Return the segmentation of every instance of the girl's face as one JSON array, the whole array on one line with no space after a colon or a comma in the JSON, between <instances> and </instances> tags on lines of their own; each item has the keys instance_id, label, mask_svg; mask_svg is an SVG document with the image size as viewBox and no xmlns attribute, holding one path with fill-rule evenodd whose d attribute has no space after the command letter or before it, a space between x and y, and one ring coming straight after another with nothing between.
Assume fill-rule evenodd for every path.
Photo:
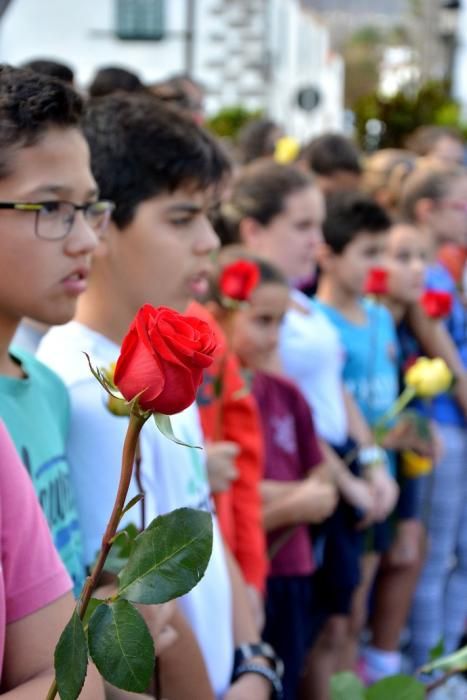
<instances>
[{"instance_id":1,"label":"girl's face","mask_svg":"<svg viewBox=\"0 0 467 700\"><path fill-rule=\"evenodd\" d=\"M410 304L418 301L423 292L428 253L426 236L411 224L399 223L391 227L387 248L387 261L389 296L396 301L405 304Z\"/></svg>"},{"instance_id":2,"label":"girl's face","mask_svg":"<svg viewBox=\"0 0 467 700\"><path fill-rule=\"evenodd\" d=\"M454 179L450 184L446 193L442 199L435 203L431 216L431 227L435 236L435 245L439 245L445 243L453 243L463 247L467 246L467 176L463 176Z\"/></svg>"},{"instance_id":3,"label":"girl's face","mask_svg":"<svg viewBox=\"0 0 467 700\"><path fill-rule=\"evenodd\" d=\"M277 349L280 326L287 309L289 293L285 285L275 282L261 283L253 293L248 307L237 312L234 320L232 338L232 348L239 358L243 366L253 369L264 369L268 367Z\"/></svg>"},{"instance_id":4,"label":"girl's face","mask_svg":"<svg viewBox=\"0 0 467 700\"><path fill-rule=\"evenodd\" d=\"M325 214L324 199L317 187L310 186L293 193L285 198L283 211L279 214L267 225L263 227L257 240L257 253L268 259L278 267L289 280L307 279L313 274L315 267L317 250L322 240L322 225Z\"/></svg>"}]
</instances>

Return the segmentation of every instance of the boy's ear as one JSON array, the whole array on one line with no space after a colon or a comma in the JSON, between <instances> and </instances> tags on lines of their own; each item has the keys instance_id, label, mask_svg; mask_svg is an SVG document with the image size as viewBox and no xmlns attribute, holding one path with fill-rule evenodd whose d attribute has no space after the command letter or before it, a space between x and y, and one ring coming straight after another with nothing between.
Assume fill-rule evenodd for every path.
<instances>
[{"instance_id":1,"label":"boy's ear","mask_svg":"<svg viewBox=\"0 0 467 700\"><path fill-rule=\"evenodd\" d=\"M255 219L251 217L245 217L240 223L239 232L241 243L245 244L248 247L254 248L263 230L263 228L259 222Z\"/></svg>"},{"instance_id":2,"label":"boy's ear","mask_svg":"<svg viewBox=\"0 0 467 700\"><path fill-rule=\"evenodd\" d=\"M433 211L434 207L434 200L427 198L421 198L415 203L414 210L416 220L418 223L425 224Z\"/></svg>"}]
</instances>

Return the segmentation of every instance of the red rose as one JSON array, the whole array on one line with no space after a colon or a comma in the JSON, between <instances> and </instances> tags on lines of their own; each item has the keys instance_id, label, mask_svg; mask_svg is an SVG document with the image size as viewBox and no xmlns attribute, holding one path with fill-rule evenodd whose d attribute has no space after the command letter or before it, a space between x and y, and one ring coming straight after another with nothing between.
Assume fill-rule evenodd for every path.
<instances>
[{"instance_id":1,"label":"red rose","mask_svg":"<svg viewBox=\"0 0 467 700\"><path fill-rule=\"evenodd\" d=\"M421 303L426 315L434 319L439 319L444 318L450 315L452 308L452 295L448 292L432 290L426 290L421 298Z\"/></svg>"},{"instance_id":2,"label":"red rose","mask_svg":"<svg viewBox=\"0 0 467 700\"><path fill-rule=\"evenodd\" d=\"M386 269L382 268L373 268L369 273L365 285L365 294L375 295L375 296L388 294L388 273Z\"/></svg>"},{"instance_id":3,"label":"red rose","mask_svg":"<svg viewBox=\"0 0 467 700\"><path fill-rule=\"evenodd\" d=\"M259 270L257 266L254 262L246 260L239 260L226 266L221 273L219 281L219 288L221 295L230 299L240 302L247 301L258 284L260 276Z\"/></svg>"},{"instance_id":4,"label":"red rose","mask_svg":"<svg viewBox=\"0 0 467 700\"><path fill-rule=\"evenodd\" d=\"M211 364L216 346L215 336L210 326L206 322L191 316L185 316L171 309L163 307L156 308L145 304L138 312L124 339L114 373L114 383L128 402L138 396L139 406L145 411L150 411L169 415L178 413L192 404L202 380L202 371Z\"/></svg>"}]
</instances>

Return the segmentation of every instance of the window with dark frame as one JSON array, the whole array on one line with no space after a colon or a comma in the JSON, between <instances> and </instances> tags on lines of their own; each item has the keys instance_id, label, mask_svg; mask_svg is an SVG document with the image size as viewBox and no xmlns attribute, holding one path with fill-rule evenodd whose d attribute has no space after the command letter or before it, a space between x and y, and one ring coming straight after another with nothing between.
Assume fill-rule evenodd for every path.
<instances>
[{"instance_id":1,"label":"window with dark frame","mask_svg":"<svg viewBox=\"0 0 467 700\"><path fill-rule=\"evenodd\" d=\"M116 26L115 31L118 38L125 40L160 40L164 38L164 0L116 0L115 5Z\"/></svg>"}]
</instances>

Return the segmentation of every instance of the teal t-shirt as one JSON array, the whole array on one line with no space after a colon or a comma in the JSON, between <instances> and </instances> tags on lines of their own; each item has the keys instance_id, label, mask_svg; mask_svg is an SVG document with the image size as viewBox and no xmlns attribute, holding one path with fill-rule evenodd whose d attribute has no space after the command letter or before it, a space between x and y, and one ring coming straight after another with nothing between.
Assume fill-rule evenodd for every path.
<instances>
[{"instance_id":1,"label":"teal t-shirt","mask_svg":"<svg viewBox=\"0 0 467 700\"><path fill-rule=\"evenodd\" d=\"M81 590L85 575L83 563L81 533L70 478L66 452L66 445L69 417L69 402L67 390L61 380L51 370L24 351L14 348L9 352L21 365L26 377L22 379L0 375L0 417L4 422L29 473L48 523L57 549L73 581L75 594Z\"/></svg>"},{"instance_id":2,"label":"teal t-shirt","mask_svg":"<svg viewBox=\"0 0 467 700\"><path fill-rule=\"evenodd\" d=\"M339 332L345 355L343 374L344 383L352 395L369 425L373 427L392 405L399 394L398 363L398 344L395 326L391 315L385 307L368 299L363 299L361 303L366 317L366 323L358 325L350 321L334 308L322 303L318 302L319 308L323 311Z\"/></svg>"}]
</instances>

